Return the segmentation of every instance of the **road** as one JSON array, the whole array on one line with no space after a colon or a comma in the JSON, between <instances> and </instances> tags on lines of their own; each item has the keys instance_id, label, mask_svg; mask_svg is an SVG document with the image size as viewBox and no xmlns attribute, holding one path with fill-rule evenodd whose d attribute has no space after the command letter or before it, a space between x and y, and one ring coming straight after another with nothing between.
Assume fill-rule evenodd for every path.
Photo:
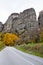
<instances>
[{"instance_id":1,"label":"road","mask_svg":"<svg viewBox=\"0 0 43 65\"><path fill-rule=\"evenodd\" d=\"M0 54L0 65L43 65L43 58L42 58L32 55L25 53L22 52L12 47L7 47L1 51Z\"/></svg>"}]
</instances>

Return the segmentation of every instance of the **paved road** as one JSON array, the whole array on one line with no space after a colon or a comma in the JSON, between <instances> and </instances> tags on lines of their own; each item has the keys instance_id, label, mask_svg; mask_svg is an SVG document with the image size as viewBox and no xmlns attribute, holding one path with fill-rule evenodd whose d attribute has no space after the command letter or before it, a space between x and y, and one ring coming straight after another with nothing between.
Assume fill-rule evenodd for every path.
<instances>
[{"instance_id":1,"label":"paved road","mask_svg":"<svg viewBox=\"0 0 43 65\"><path fill-rule=\"evenodd\" d=\"M43 58L42 58L35 56L25 53L22 52L12 47L6 47L5 49L0 52L0 65L43 65Z\"/></svg>"}]
</instances>

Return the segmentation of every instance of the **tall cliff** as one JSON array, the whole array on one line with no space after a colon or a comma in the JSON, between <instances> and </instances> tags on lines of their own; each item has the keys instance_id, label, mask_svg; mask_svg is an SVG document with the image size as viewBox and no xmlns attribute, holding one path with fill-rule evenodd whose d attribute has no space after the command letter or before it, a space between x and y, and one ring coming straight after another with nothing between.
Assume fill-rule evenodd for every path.
<instances>
[{"instance_id":1,"label":"tall cliff","mask_svg":"<svg viewBox=\"0 0 43 65\"><path fill-rule=\"evenodd\" d=\"M19 13L12 13L8 18L4 25L0 24L0 28L2 28L3 27L3 29L0 29L1 31L3 31L3 32L9 32L9 33L17 33L23 40L28 40L29 39L37 38L38 34L39 34L39 30L38 29L42 26L43 27L43 12L40 12L39 17L38 17L38 21L36 20L36 13L35 10L33 8L27 9L22 12L19 14ZM2 27L1 26L2 26ZM4 27L3 26L4 26Z\"/></svg>"}]
</instances>

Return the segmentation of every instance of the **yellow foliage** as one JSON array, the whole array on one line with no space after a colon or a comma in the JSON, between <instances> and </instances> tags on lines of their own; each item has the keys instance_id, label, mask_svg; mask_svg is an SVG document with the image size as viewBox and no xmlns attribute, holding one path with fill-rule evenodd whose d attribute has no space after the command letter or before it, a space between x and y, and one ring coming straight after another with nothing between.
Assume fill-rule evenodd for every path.
<instances>
[{"instance_id":1,"label":"yellow foliage","mask_svg":"<svg viewBox=\"0 0 43 65\"><path fill-rule=\"evenodd\" d=\"M5 33L7 34L4 34L3 40L4 44L9 45L14 45L14 42L20 39L19 38L16 34L9 33Z\"/></svg>"}]
</instances>

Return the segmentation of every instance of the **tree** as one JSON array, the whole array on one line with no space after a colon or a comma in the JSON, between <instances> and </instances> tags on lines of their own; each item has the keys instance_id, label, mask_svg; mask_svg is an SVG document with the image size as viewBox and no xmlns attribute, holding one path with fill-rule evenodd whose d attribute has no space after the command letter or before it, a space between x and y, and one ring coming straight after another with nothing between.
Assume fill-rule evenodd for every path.
<instances>
[{"instance_id":1,"label":"tree","mask_svg":"<svg viewBox=\"0 0 43 65\"><path fill-rule=\"evenodd\" d=\"M20 39L19 38L16 34L9 33L5 33L3 39L4 44L7 45L12 45L10 46L14 45L14 42Z\"/></svg>"}]
</instances>

